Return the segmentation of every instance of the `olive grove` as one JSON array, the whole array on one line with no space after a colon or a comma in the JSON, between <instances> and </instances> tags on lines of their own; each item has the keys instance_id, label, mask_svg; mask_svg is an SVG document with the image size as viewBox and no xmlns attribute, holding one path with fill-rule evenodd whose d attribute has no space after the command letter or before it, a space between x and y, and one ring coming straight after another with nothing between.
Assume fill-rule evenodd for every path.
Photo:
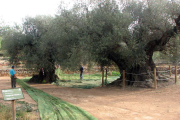
<instances>
[{"instance_id":1,"label":"olive grove","mask_svg":"<svg viewBox=\"0 0 180 120\"><path fill-rule=\"evenodd\" d=\"M173 41L178 36L178 32L180 32L180 4L176 1L161 0L133 1L118 1L110 0L100 1L90 1L83 3L76 4L72 9L64 9L63 7L59 7L59 13L54 17L45 17L27 18L23 25L23 30L12 30L6 32L3 38L3 42L4 49L6 49L12 63L14 62L23 61L27 67L38 68L45 68L49 74L47 81L52 82L54 78L55 68L55 64L60 64L64 69L67 68L73 70L77 69L80 64L91 64L91 62L97 63L102 67L114 64L118 66L120 71L125 70L130 73L149 73L149 75L145 75L137 77L130 75L126 76L128 80L137 81L142 81L151 76L149 71L151 71L156 67L152 58L154 52L159 51L169 51L169 41Z\"/></svg>"}]
</instances>

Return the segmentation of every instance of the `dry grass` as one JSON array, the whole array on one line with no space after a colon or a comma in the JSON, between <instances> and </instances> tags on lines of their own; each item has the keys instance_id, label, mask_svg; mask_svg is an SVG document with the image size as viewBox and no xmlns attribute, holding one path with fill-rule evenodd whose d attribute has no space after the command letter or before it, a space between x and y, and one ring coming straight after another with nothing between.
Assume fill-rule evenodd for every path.
<instances>
[{"instance_id":1,"label":"dry grass","mask_svg":"<svg viewBox=\"0 0 180 120\"><path fill-rule=\"evenodd\" d=\"M4 105L0 103L0 120L12 120L12 107L11 109L10 105ZM36 120L39 118L32 113L34 112L26 112L23 110L16 110L16 119L19 120Z\"/></svg>"},{"instance_id":2,"label":"dry grass","mask_svg":"<svg viewBox=\"0 0 180 120\"><path fill-rule=\"evenodd\" d=\"M7 106L0 104L0 116L1 120L12 120L12 114L10 106L6 105Z\"/></svg>"}]
</instances>

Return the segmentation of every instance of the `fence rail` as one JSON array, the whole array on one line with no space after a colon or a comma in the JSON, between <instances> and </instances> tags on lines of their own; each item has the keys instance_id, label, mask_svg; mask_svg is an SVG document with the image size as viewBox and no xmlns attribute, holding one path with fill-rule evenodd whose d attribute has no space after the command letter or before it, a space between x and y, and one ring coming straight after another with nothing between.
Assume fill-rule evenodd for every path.
<instances>
[{"instance_id":1,"label":"fence rail","mask_svg":"<svg viewBox=\"0 0 180 120\"><path fill-rule=\"evenodd\" d=\"M175 69L171 69L170 65L169 68L169 70L163 71L156 71L156 68L154 68L154 71L150 71L149 73L142 73L138 74L130 73L125 72L125 70L123 70L123 90L125 87L125 81L131 82L135 83L133 82L149 82L147 81L136 81L126 80L125 78L125 74L139 75L143 75L148 74L151 72L154 72L154 88L157 89L157 81L166 81L170 78L162 79L157 79L156 76L157 78L156 73L168 73L169 72L170 77L172 74L172 70L176 72L174 73L175 75L175 85L177 82L177 74L178 72L176 71L180 71L180 69L177 68L177 66L175 66Z\"/></svg>"},{"instance_id":2,"label":"fence rail","mask_svg":"<svg viewBox=\"0 0 180 120\"><path fill-rule=\"evenodd\" d=\"M125 79L126 77L125 78L126 73L128 75L130 75L130 74L135 76L144 75L151 75L149 74L154 73L154 88L157 89L157 81L167 81L170 79L168 78L163 78L157 79L157 78L156 74L159 73L169 73L170 78L173 73L175 76L175 85L177 82L177 76L178 72L180 75L180 67L178 67L176 66L171 68L170 64L169 67L166 68L162 67L164 68L160 67L154 68L154 71L150 71L146 73L140 73L138 74L125 72L125 71L124 69L122 74L123 76L122 84L124 90L125 86L125 82L131 82L136 83L134 82L139 83L137 82L141 83L144 82L148 82L151 80L139 81L134 81ZM106 76L105 80L106 78L107 80L107 69L105 69L102 71L102 88L104 85L104 76ZM106 75L104 75L104 70L106 71L106 73L105 71Z\"/></svg>"}]
</instances>

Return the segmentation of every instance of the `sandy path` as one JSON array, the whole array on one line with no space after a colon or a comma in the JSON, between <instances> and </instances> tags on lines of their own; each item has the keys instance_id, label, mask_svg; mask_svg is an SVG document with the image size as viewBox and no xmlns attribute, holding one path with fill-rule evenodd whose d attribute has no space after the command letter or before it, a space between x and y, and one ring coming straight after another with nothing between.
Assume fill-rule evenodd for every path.
<instances>
[{"instance_id":1,"label":"sandy path","mask_svg":"<svg viewBox=\"0 0 180 120\"><path fill-rule=\"evenodd\" d=\"M169 86L165 88L158 88L157 90L151 89L141 89L127 88L123 91L122 89L118 88L103 88L83 89L67 88L63 87L59 87L55 85L45 84L31 84L31 86L42 90L50 94L58 97L87 111L99 120L180 120L180 84ZM10 77L0 77L0 89L6 89L10 88ZM21 100L31 103L36 104L23 89L23 93L26 98ZM2 93L0 93L0 102L7 102L2 100Z\"/></svg>"},{"instance_id":2,"label":"sandy path","mask_svg":"<svg viewBox=\"0 0 180 120\"><path fill-rule=\"evenodd\" d=\"M37 104L28 94L23 88L21 88L24 96L24 99L20 99L17 101L23 101L27 102L34 105L31 107L34 109L32 110L37 110L38 108ZM4 89L11 89L11 82L10 77L0 77L0 88L1 90ZM4 101L2 94L2 90L1 92L0 90L0 103L7 104L12 104L11 101ZM39 120L40 116L39 118L39 112L37 111L32 111L34 112L30 114L33 114L33 118L36 118L34 119ZM17 106L15 107L20 106L21 106L21 104L16 103L15 105ZM20 87L17 83L16 86L18 88ZM18 77L20 79L24 77ZM0 119L1 120L1 117Z\"/></svg>"},{"instance_id":3,"label":"sandy path","mask_svg":"<svg viewBox=\"0 0 180 120\"><path fill-rule=\"evenodd\" d=\"M180 118L180 85L173 85L168 87L155 90L153 89L146 89L132 90L132 88L124 90L117 88L104 88L84 89L80 89L60 87L53 85L41 84L43 85L35 85L34 83L33 87L40 89L50 94L58 97L66 101L84 109L94 116L100 120L179 120Z\"/></svg>"},{"instance_id":4,"label":"sandy path","mask_svg":"<svg viewBox=\"0 0 180 120\"><path fill-rule=\"evenodd\" d=\"M3 89L11 89L11 81L10 77L0 77L0 87L1 91ZM19 101L25 101L29 103L36 104L36 103L27 93L23 88L22 90L24 97L24 99L20 99ZM9 101L4 101L2 94L2 92L0 92L0 102L3 103L1 102L8 103L12 103ZM20 87L18 84L16 86L17 88ZM21 79L24 77L19 77L17 78Z\"/></svg>"}]
</instances>

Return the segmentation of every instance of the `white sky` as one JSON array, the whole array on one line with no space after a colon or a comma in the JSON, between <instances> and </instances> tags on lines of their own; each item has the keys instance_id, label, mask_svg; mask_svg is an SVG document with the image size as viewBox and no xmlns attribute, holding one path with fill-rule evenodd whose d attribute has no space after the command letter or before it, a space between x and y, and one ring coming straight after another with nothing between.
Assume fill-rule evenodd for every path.
<instances>
[{"instance_id":1,"label":"white sky","mask_svg":"<svg viewBox=\"0 0 180 120\"><path fill-rule=\"evenodd\" d=\"M58 8L59 4L60 6L61 0L1 0L0 3L0 22L1 24L2 20L7 24L9 25L13 25L13 23L21 24L22 23L22 19L26 17L26 16L35 17L37 15L53 15L57 13ZM69 0L64 0L63 2L70 4Z\"/></svg>"},{"instance_id":2,"label":"white sky","mask_svg":"<svg viewBox=\"0 0 180 120\"><path fill-rule=\"evenodd\" d=\"M27 16L34 17L37 15L53 15L57 13L58 9L58 7L61 3L61 1L63 1L68 7L72 7L72 5L75 1L78 2L86 1L87 0L1 0L0 3L0 25L4 20L5 24L12 25L15 23L20 24L22 23L22 19L26 17ZM180 0L176 0L178 1Z\"/></svg>"}]
</instances>

